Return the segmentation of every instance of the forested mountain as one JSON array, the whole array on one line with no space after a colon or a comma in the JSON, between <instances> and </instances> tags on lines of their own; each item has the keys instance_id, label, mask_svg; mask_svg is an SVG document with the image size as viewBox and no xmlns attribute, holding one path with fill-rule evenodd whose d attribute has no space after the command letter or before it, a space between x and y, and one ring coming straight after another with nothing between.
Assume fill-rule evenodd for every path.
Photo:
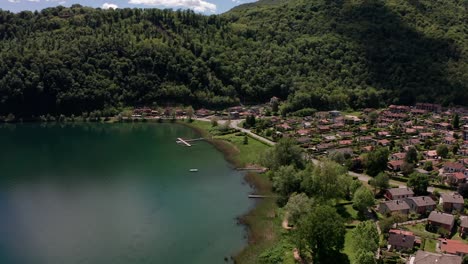
<instances>
[{"instance_id":1,"label":"forested mountain","mask_svg":"<svg viewBox=\"0 0 468 264\"><path fill-rule=\"evenodd\" d=\"M22 12L18 14L0 10L0 115L10 113L25 116L48 114L78 114L100 109L109 114L123 106L166 104L177 103L208 107L221 107L241 103L263 102L274 95L288 100L285 111L294 111L308 107L318 109L375 107L390 103L410 104L418 101L468 105L468 0L265 0L238 7L222 15L203 16L192 12L151 9L126 9L108 10L94 9L80 6L48 8L38 12Z\"/></svg>"}]
</instances>

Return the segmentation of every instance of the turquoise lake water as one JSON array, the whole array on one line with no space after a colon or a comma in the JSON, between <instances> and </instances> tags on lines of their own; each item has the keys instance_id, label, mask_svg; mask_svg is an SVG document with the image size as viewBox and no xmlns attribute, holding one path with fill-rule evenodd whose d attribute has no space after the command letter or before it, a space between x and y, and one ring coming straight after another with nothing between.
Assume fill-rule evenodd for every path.
<instances>
[{"instance_id":1,"label":"turquoise lake water","mask_svg":"<svg viewBox=\"0 0 468 264\"><path fill-rule=\"evenodd\" d=\"M234 255L247 244L245 227L237 224L237 218L250 210L254 204L246 197L252 190L244 181L242 174L234 170L214 147L205 141L196 142L192 148L180 146L175 143L177 137L190 138L198 137L194 131L181 125L144 123L134 124L32 124L0 125L0 263L17 264L80 264L177 263L209 264L225 263L224 258ZM198 172L188 172L192 168L198 168Z\"/></svg>"}]
</instances>

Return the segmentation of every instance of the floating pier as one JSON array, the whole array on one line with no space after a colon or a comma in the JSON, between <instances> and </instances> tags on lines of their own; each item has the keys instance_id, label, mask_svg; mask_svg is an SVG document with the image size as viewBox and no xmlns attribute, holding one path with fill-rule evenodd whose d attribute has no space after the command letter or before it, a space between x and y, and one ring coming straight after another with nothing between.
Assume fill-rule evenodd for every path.
<instances>
[{"instance_id":1,"label":"floating pier","mask_svg":"<svg viewBox=\"0 0 468 264\"><path fill-rule=\"evenodd\" d=\"M260 195L252 194L247 196L249 197L247 198L256 199L270 198L271 196Z\"/></svg>"},{"instance_id":2,"label":"floating pier","mask_svg":"<svg viewBox=\"0 0 468 264\"><path fill-rule=\"evenodd\" d=\"M176 143L181 144L183 144L187 146L187 147L191 147L192 146L189 142L199 141L204 140L204 138L188 139L177 138L177 139Z\"/></svg>"},{"instance_id":3,"label":"floating pier","mask_svg":"<svg viewBox=\"0 0 468 264\"><path fill-rule=\"evenodd\" d=\"M178 142L177 140L177 143L181 143L186 145L187 147L191 147L191 143L190 145L188 142L181 138L177 138Z\"/></svg>"}]
</instances>

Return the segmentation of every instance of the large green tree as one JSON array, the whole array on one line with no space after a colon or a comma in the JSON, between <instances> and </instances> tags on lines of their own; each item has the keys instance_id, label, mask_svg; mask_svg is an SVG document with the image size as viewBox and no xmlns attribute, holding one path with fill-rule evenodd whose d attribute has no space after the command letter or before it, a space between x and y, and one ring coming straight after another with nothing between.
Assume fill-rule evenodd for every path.
<instances>
[{"instance_id":1,"label":"large green tree","mask_svg":"<svg viewBox=\"0 0 468 264\"><path fill-rule=\"evenodd\" d=\"M367 157L365 160L366 169L366 173L372 176L375 176L386 169L387 167L388 158L389 154L389 150L387 148L381 147L382 148L378 148L367 155Z\"/></svg>"},{"instance_id":2,"label":"large green tree","mask_svg":"<svg viewBox=\"0 0 468 264\"><path fill-rule=\"evenodd\" d=\"M361 186L355 193L353 197L353 207L359 211L361 213L365 212L367 209L375 204L375 201L374 196L371 190L364 186Z\"/></svg>"},{"instance_id":3,"label":"large green tree","mask_svg":"<svg viewBox=\"0 0 468 264\"><path fill-rule=\"evenodd\" d=\"M297 194L295 193L290 196L288 201L285 207L284 207L287 213L289 222L291 224L295 224L300 218L310 212L314 203L312 199L308 197L307 196L306 194L302 193Z\"/></svg>"},{"instance_id":4,"label":"large green tree","mask_svg":"<svg viewBox=\"0 0 468 264\"><path fill-rule=\"evenodd\" d=\"M407 183L408 187L412 188L416 196L417 195L423 195L427 193L427 188L429 185L430 180L428 176L424 174L416 172L413 172L409 177L409 179Z\"/></svg>"},{"instance_id":5,"label":"large green tree","mask_svg":"<svg viewBox=\"0 0 468 264\"><path fill-rule=\"evenodd\" d=\"M261 158L261 163L265 166L273 170L275 170L281 166L285 166L292 165L298 168L304 168L305 164L302 149L298 146L296 141L291 138L285 138L287 139L282 139L272 148L267 151Z\"/></svg>"},{"instance_id":6,"label":"large green tree","mask_svg":"<svg viewBox=\"0 0 468 264\"><path fill-rule=\"evenodd\" d=\"M310 251L313 257L314 263L327 263L327 258L332 256L344 248L344 241L345 229L344 222L340 215L336 212L335 208L330 206L317 206L307 215L301 219L295 231L299 248L301 252Z\"/></svg>"},{"instance_id":7,"label":"large green tree","mask_svg":"<svg viewBox=\"0 0 468 264\"><path fill-rule=\"evenodd\" d=\"M351 183L351 177L348 176L346 168L330 160L323 160L316 165L315 165L312 171L303 176L302 188L307 193L309 197L312 197L320 201L329 201L335 199L342 198L346 195Z\"/></svg>"}]
</instances>

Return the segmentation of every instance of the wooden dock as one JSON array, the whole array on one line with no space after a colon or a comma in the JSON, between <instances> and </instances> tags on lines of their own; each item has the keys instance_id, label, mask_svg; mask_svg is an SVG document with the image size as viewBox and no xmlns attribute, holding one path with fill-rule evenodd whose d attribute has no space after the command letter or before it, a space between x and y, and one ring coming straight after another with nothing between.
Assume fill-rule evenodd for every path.
<instances>
[{"instance_id":1,"label":"wooden dock","mask_svg":"<svg viewBox=\"0 0 468 264\"><path fill-rule=\"evenodd\" d=\"M177 138L178 142L177 140L177 143L181 143L186 145L187 147L191 147L191 143L190 145L188 142L181 138Z\"/></svg>"},{"instance_id":2,"label":"wooden dock","mask_svg":"<svg viewBox=\"0 0 468 264\"><path fill-rule=\"evenodd\" d=\"M256 199L271 198L272 196L261 195L251 194L247 196L249 197L247 198Z\"/></svg>"},{"instance_id":3,"label":"wooden dock","mask_svg":"<svg viewBox=\"0 0 468 264\"><path fill-rule=\"evenodd\" d=\"M197 141L204 140L204 138L188 139L177 138L177 139L176 143L181 144L183 144L187 146L187 147L191 147L192 145L189 143L192 142Z\"/></svg>"}]
</instances>

